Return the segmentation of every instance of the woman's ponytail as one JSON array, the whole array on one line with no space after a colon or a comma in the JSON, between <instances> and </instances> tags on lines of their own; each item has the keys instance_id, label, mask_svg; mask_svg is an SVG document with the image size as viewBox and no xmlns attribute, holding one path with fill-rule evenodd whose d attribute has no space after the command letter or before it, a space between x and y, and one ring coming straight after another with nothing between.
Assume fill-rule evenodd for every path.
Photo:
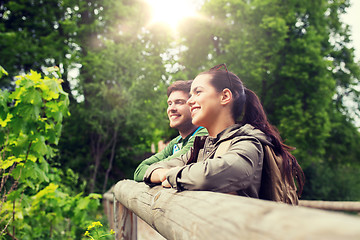
<instances>
[{"instance_id":1,"label":"woman's ponytail","mask_svg":"<svg viewBox=\"0 0 360 240\"><path fill-rule=\"evenodd\" d=\"M301 194L304 183L304 174L295 157L289 152L295 148L293 148L284 144L277 129L269 123L262 105L257 95L252 91L244 87L244 86L240 78L231 72L229 73L225 64L220 64L205 72L198 74L208 74L212 76L211 81L212 86L219 92L226 88L230 89L233 95L234 103L233 101L232 113L235 121L243 125L245 124L249 124L265 133L266 135L270 137L273 145L273 148L276 154L280 154L284 158L283 164L287 177L295 176L298 183L299 191ZM225 68L225 70L221 70L221 66Z\"/></svg>"},{"instance_id":2,"label":"woman's ponytail","mask_svg":"<svg viewBox=\"0 0 360 240\"><path fill-rule=\"evenodd\" d=\"M245 124L250 124L254 127L260 130L270 137L274 146L274 151L282 156L285 161L283 161L283 166L285 170L286 176L290 179L293 175L298 183L299 191L300 196L303 188L305 176L302 170L296 159L290 152L293 148L283 143L280 135L276 127L273 126L268 122L266 114L260 101L256 94L252 91L245 88L246 102L245 100L244 113L240 123Z\"/></svg>"},{"instance_id":3,"label":"woman's ponytail","mask_svg":"<svg viewBox=\"0 0 360 240\"><path fill-rule=\"evenodd\" d=\"M244 124L250 124L255 127L260 129L261 130L265 130L267 126L263 126L267 124L267 118L260 101L256 94L252 91L244 87L246 99L244 109L244 113L241 122Z\"/></svg>"}]
</instances>

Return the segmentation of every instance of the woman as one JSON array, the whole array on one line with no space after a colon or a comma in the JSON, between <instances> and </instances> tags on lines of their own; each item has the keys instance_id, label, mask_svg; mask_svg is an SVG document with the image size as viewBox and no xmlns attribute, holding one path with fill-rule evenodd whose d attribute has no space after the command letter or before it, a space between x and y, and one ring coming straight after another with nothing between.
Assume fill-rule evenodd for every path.
<instances>
[{"instance_id":1,"label":"woman","mask_svg":"<svg viewBox=\"0 0 360 240\"><path fill-rule=\"evenodd\" d=\"M171 187L181 190L204 190L239 194L237 195L259 198L264 154L263 145L270 145L276 153L281 155L284 159L284 168L289 178L292 172L298 181L299 192L302 191L304 175L294 156L289 153L290 147L283 144L280 136L275 128L268 121L262 106L256 94L250 90L245 88L242 82L235 74L228 72L225 63L214 67L208 71L199 74L194 80L191 87L191 98L187 101L191 108L192 121L194 125L205 127L209 133L209 137L196 137L193 149L186 154L162 163L151 165L145 174L144 181L148 184L156 184L160 183L165 187ZM222 142L230 142L226 152L218 154L217 151Z\"/></svg>"}]
</instances>

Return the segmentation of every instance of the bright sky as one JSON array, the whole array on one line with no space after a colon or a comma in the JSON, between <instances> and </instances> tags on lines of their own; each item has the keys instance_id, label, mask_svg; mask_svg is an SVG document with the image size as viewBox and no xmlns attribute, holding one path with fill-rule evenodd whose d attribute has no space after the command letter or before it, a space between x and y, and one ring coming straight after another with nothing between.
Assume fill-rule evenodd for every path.
<instances>
[{"instance_id":1,"label":"bright sky","mask_svg":"<svg viewBox=\"0 0 360 240\"><path fill-rule=\"evenodd\" d=\"M150 5L152 9L152 20L150 24L160 22L168 24L174 31L178 24L183 18L194 16L196 15L196 11L194 3L197 1L183 0L146 0Z\"/></svg>"},{"instance_id":2,"label":"bright sky","mask_svg":"<svg viewBox=\"0 0 360 240\"><path fill-rule=\"evenodd\" d=\"M350 1L351 5L347 12L347 14L343 16L343 21L348 24L350 25L352 32L352 37L353 45L355 49L355 53L356 59L358 62L360 59L360 24L359 26L360 20L360 0L352 0Z\"/></svg>"},{"instance_id":3,"label":"bright sky","mask_svg":"<svg viewBox=\"0 0 360 240\"><path fill-rule=\"evenodd\" d=\"M170 25L174 30L178 22L183 18L196 15L196 6L203 1L201 0L145 0L151 5L153 12L153 18L152 23L160 22L164 22ZM352 37L353 45L355 49L355 56L357 61L360 61L360 25L359 27L360 19L360 0L350 0L351 5L346 14L342 16L344 22L350 25L352 33Z\"/></svg>"}]
</instances>

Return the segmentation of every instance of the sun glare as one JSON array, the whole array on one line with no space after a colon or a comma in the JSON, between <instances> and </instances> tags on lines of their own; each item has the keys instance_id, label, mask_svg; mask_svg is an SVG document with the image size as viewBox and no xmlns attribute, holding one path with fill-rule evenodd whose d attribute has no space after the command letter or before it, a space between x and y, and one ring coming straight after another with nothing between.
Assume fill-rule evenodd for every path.
<instances>
[{"instance_id":1,"label":"sun glare","mask_svg":"<svg viewBox=\"0 0 360 240\"><path fill-rule=\"evenodd\" d=\"M168 24L171 28L175 29L181 20L187 17L195 16L195 7L190 0L147 0L152 9L152 19L151 24L159 22Z\"/></svg>"}]
</instances>

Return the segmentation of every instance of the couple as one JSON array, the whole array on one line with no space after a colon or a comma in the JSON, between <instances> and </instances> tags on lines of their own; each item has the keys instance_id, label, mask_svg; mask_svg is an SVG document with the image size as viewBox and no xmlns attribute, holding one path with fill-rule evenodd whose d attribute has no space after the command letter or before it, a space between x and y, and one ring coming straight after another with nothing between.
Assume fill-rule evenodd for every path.
<instances>
[{"instance_id":1,"label":"couple","mask_svg":"<svg viewBox=\"0 0 360 240\"><path fill-rule=\"evenodd\" d=\"M168 114L170 121L170 126L178 129L181 136L171 142L167 148L173 148L174 152L179 140L185 146L180 154L170 156L164 161L152 160L154 164L148 165L144 164L148 159L141 163L135 172L135 180L142 180L148 184L160 184L164 187L170 187L180 190L203 190L237 194L243 196L259 198L264 155L264 145L270 145L275 152L283 157L284 161L283 167L288 174L295 173L295 179L303 178L303 172L295 157L290 154L288 146L283 143L277 130L268 121L260 101L254 92L245 88L242 82L235 74L228 72L225 64L220 64L205 72L200 73L191 83L190 98L186 99L185 91L180 98L181 91L168 92ZM184 110L187 104L190 108L192 124L188 124L187 128L180 128L176 126L176 121L180 118L187 118L189 113ZM226 151L219 152L219 145L223 142L229 142ZM303 182L301 181L297 183L301 193ZM207 128L208 136L203 136L206 132L201 127ZM191 147L191 151L186 151Z\"/></svg>"}]
</instances>

